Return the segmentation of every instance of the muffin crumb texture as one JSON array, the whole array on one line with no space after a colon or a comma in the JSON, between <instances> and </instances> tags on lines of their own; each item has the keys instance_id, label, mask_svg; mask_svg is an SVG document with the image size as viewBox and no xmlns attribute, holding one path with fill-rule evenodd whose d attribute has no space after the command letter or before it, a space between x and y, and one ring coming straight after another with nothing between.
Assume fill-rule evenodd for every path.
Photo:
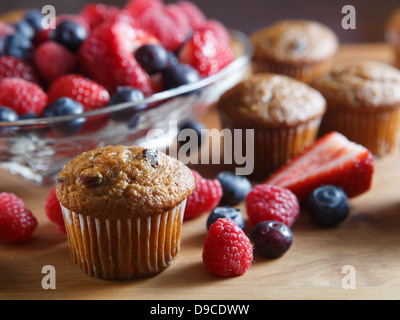
<instances>
[{"instance_id":1,"label":"muffin crumb texture","mask_svg":"<svg viewBox=\"0 0 400 320\"><path fill-rule=\"evenodd\" d=\"M57 197L61 204L70 210L97 218L118 219L135 217L160 213L170 210L183 201L193 192L195 185L194 178L189 168L177 160L157 151L133 146L129 147L121 146L107 146L86 152L76 157L65 166L59 175L56 183Z\"/></svg>"}]
</instances>

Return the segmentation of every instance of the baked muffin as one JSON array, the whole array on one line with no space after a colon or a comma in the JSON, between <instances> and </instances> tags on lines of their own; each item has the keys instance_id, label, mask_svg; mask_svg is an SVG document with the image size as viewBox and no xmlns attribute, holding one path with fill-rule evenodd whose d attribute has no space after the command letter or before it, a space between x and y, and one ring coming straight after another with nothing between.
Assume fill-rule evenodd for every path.
<instances>
[{"instance_id":1,"label":"baked muffin","mask_svg":"<svg viewBox=\"0 0 400 320\"><path fill-rule=\"evenodd\" d=\"M181 228L186 200L195 188L195 181L190 169L177 160L157 151L133 146L107 146L83 153L67 163L56 180L56 194L61 205L69 243L71 255L74 261L85 272L92 276L105 279L130 279L155 274L165 269L175 258L179 250Z\"/></svg>"},{"instance_id":2,"label":"baked muffin","mask_svg":"<svg viewBox=\"0 0 400 320\"><path fill-rule=\"evenodd\" d=\"M265 72L284 74L305 82L309 82L314 76L323 73L327 68L338 48L339 41L333 31L326 26L316 21L304 20L282 20L272 25L254 32L250 36L254 49L254 53L252 61L252 65L254 73Z\"/></svg>"},{"instance_id":3,"label":"baked muffin","mask_svg":"<svg viewBox=\"0 0 400 320\"><path fill-rule=\"evenodd\" d=\"M389 17L386 23L385 30L385 37L386 41L390 43L393 47L395 55L395 62L396 66L400 68L400 7L395 10L392 13Z\"/></svg>"},{"instance_id":4,"label":"baked muffin","mask_svg":"<svg viewBox=\"0 0 400 320\"><path fill-rule=\"evenodd\" d=\"M232 133L234 129L242 129L242 143L240 153L248 151L249 146L246 147L246 135L253 131L246 132L246 129L254 130L254 171L248 176L254 180L263 180L294 156L302 151L315 141L321 120L326 108L326 102L320 93L304 83L287 76L267 73L263 74L259 73L247 78L223 94L217 104L217 108L223 128L230 129ZM235 140L233 149L238 147Z\"/></svg>"},{"instance_id":5,"label":"baked muffin","mask_svg":"<svg viewBox=\"0 0 400 320\"><path fill-rule=\"evenodd\" d=\"M383 156L397 150L399 146L400 118L400 71L394 67L381 62L369 60L354 60L337 63L325 74L315 78L311 85L322 93L327 102L327 111L321 125L321 135L334 130L342 133L349 139L366 147L376 156Z\"/></svg>"}]
</instances>

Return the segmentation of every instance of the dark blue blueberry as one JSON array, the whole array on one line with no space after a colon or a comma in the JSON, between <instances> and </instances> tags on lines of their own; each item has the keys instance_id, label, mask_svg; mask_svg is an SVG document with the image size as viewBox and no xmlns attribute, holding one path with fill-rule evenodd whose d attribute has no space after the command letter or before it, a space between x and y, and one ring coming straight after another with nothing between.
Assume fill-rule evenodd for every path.
<instances>
[{"instance_id":1,"label":"dark blue blueberry","mask_svg":"<svg viewBox=\"0 0 400 320\"><path fill-rule=\"evenodd\" d=\"M179 60L177 56L174 52L170 51L167 52L168 56L168 65L175 65L179 64Z\"/></svg>"},{"instance_id":2,"label":"dark blue blueberry","mask_svg":"<svg viewBox=\"0 0 400 320\"><path fill-rule=\"evenodd\" d=\"M261 255L268 258L276 258L280 257L288 251L292 244L293 240L293 235L291 229L286 225L280 222L276 221L262 221L256 225L253 229L251 233L251 237L253 242L255 251Z\"/></svg>"},{"instance_id":3,"label":"dark blue blueberry","mask_svg":"<svg viewBox=\"0 0 400 320\"><path fill-rule=\"evenodd\" d=\"M2 55L7 56L14 56L26 60L30 58L32 50L32 45L31 41L27 38L17 33L15 34L9 35L3 38L1 42L1 51Z\"/></svg>"},{"instance_id":4,"label":"dark blue blueberry","mask_svg":"<svg viewBox=\"0 0 400 320\"><path fill-rule=\"evenodd\" d=\"M147 73L151 75L157 73L161 71L167 67L169 63L169 55L166 49L160 45L152 44L147 44L142 46L135 51L135 57L138 62L141 66Z\"/></svg>"},{"instance_id":5,"label":"dark blue blueberry","mask_svg":"<svg viewBox=\"0 0 400 320\"><path fill-rule=\"evenodd\" d=\"M349 214L350 209L348 197L342 189L331 185L325 185L314 190L310 195L307 202L307 210L312 220L321 227L332 227L337 225L344 221Z\"/></svg>"},{"instance_id":6,"label":"dark blue blueberry","mask_svg":"<svg viewBox=\"0 0 400 320\"><path fill-rule=\"evenodd\" d=\"M69 21L64 21L56 26L56 28L52 34L52 39L56 42L62 45L68 49L73 52L77 52L77 51L88 35L87 31L86 31L85 27L75 22Z\"/></svg>"},{"instance_id":7,"label":"dark blue blueberry","mask_svg":"<svg viewBox=\"0 0 400 320\"><path fill-rule=\"evenodd\" d=\"M34 28L30 23L25 20L21 20L14 24L13 25L13 26L18 34L19 34L25 37L30 40L32 40L34 37L36 32Z\"/></svg>"},{"instance_id":8,"label":"dark blue blueberry","mask_svg":"<svg viewBox=\"0 0 400 320\"><path fill-rule=\"evenodd\" d=\"M69 98L64 97L59 99L49 106L44 109L43 115L46 117L54 117L70 115L78 115L84 113L84 107L78 102L74 100ZM64 136L68 136L73 134L79 131L82 127L85 122L85 118L82 117L57 123L54 124L54 129L59 135Z\"/></svg>"},{"instance_id":9,"label":"dark blue blueberry","mask_svg":"<svg viewBox=\"0 0 400 320\"><path fill-rule=\"evenodd\" d=\"M211 224L212 224L220 218L227 218L233 221L243 230L245 226L245 222L242 214L240 210L238 209L233 208L229 206L220 206L222 207L217 207L212 211L207 220L206 224L207 230L210 228Z\"/></svg>"},{"instance_id":10,"label":"dark blue blueberry","mask_svg":"<svg viewBox=\"0 0 400 320\"><path fill-rule=\"evenodd\" d=\"M13 110L10 108L4 106L0 106L0 122L13 122L18 120L19 118L18 114Z\"/></svg>"},{"instance_id":11,"label":"dark blue blueberry","mask_svg":"<svg viewBox=\"0 0 400 320\"><path fill-rule=\"evenodd\" d=\"M223 191L223 195L221 199L221 203L232 205L236 205L243 201L248 193L252 190L252 186L249 180L245 177L236 175L233 172L226 171L218 173L217 178L221 184Z\"/></svg>"},{"instance_id":12,"label":"dark blue blueberry","mask_svg":"<svg viewBox=\"0 0 400 320\"><path fill-rule=\"evenodd\" d=\"M27 11L27 13L25 15L24 20L28 22L34 29L36 31L41 30L43 29L42 25L43 15L39 9L34 9Z\"/></svg>"},{"instance_id":13,"label":"dark blue blueberry","mask_svg":"<svg viewBox=\"0 0 400 320\"><path fill-rule=\"evenodd\" d=\"M170 89L178 87L184 85L194 83L200 80L200 76L197 70L191 66L187 64L178 64L174 65L170 65L162 71L162 82L165 89Z\"/></svg>"},{"instance_id":14,"label":"dark blue blueberry","mask_svg":"<svg viewBox=\"0 0 400 320\"><path fill-rule=\"evenodd\" d=\"M140 111L146 109L146 104L142 103L136 104L144 99L144 94L139 90L128 86L124 86L118 88L116 92L111 96L109 101L109 105L114 105L122 103L132 102L133 106L120 111L113 112L111 115L111 119L118 122L133 121L133 118L138 118Z\"/></svg>"},{"instance_id":15,"label":"dark blue blueberry","mask_svg":"<svg viewBox=\"0 0 400 320\"><path fill-rule=\"evenodd\" d=\"M204 129L206 129L205 125L202 123L194 119L190 119L180 123L178 130L179 128L179 133L178 135L180 147L187 143L195 136L197 140L197 144L195 144L196 147L200 147L203 143L207 137L206 132Z\"/></svg>"},{"instance_id":16,"label":"dark blue blueberry","mask_svg":"<svg viewBox=\"0 0 400 320\"><path fill-rule=\"evenodd\" d=\"M36 119L40 117L38 114L34 113L28 113L21 115L19 118L19 120L31 120Z\"/></svg>"}]
</instances>

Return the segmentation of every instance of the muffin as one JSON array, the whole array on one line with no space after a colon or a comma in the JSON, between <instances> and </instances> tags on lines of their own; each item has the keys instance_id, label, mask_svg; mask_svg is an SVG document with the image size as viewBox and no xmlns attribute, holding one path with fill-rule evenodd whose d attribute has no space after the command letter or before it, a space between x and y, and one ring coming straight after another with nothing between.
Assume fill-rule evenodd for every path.
<instances>
[{"instance_id":1,"label":"muffin","mask_svg":"<svg viewBox=\"0 0 400 320\"><path fill-rule=\"evenodd\" d=\"M234 132L235 129L242 129L241 145L235 141L232 154L236 154L235 148L239 148L239 155L250 150L251 146L246 145L246 138L250 132L254 132L254 171L247 176L254 180L263 180L289 160L314 142L318 131L321 119L326 109L326 102L320 93L304 83L287 76L267 73L259 73L247 78L223 94L217 104L217 108L222 126ZM240 165L234 162L234 166L238 167ZM246 129L254 130L246 133Z\"/></svg>"},{"instance_id":2,"label":"muffin","mask_svg":"<svg viewBox=\"0 0 400 320\"><path fill-rule=\"evenodd\" d=\"M384 156L398 149L399 145L400 119L400 71L394 67L381 62L369 60L345 61L336 64L325 74L314 79L311 85L322 93L327 102L327 111L321 125L321 134L335 130L345 135L348 139L365 146L376 156Z\"/></svg>"},{"instance_id":3,"label":"muffin","mask_svg":"<svg viewBox=\"0 0 400 320\"><path fill-rule=\"evenodd\" d=\"M104 279L129 279L156 274L165 269L174 259L179 251L181 228L186 200L195 188L194 178L189 168L177 160L157 151L133 146L106 146L83 153L67 163L56 180L56 194L62 209L71 255L74 261L83 271L92 276Z\"/></svg>"},{"instance_id":4,"label":"muffin","mask_svg":"<svg viewBox=\"0 0 400 320\"><path fill-rule=\"evenodd\" d=\"M339 40L332 30L319 22L306 20L283 20L265 28L256 31L250 35L251 41L254 48L254 53L252 61L252 66L255 73L262 73L266 72L282 74L292 77L305 82L309 82L313 77L322 73L326 70L338 48Z\"/></svg>"},{"instance_id":5,"label":"muffin","mask_svg":"<svg viewBox=\"0 0 400 320\"><path fill-rule=\"evenodd\" d=\"M394 10L387 20L385 28L385 37L386 41L390 43L393 47L395 55L395 62L396 66L400 68L400 8L396 8L398 9Z\"/></svg>"}]
</instances>

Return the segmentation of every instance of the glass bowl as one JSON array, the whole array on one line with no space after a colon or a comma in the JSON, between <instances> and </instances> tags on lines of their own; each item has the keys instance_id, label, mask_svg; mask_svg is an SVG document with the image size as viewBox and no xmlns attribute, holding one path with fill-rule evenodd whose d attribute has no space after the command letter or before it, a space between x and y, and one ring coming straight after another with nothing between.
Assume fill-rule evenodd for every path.
<instances>
[{"instance_id":1,"label":"glass bowl","mask_svg":"<svg viewBox=\"0 0 400 320\"><path fill-rule=\"evenodd\" d=\"M249 66L252 54L252 46L247 36L242 32L235 30L230 30L232 40L236 54L236 59L218 73L194 83L154 94L139 103L145 103L150 106L133 119L126 118L126 121L115 121L113 115L117 112L129 111L135 104L129 103L114 105L77 115L21 120L14 122L0 122L0 168L21 176L40 185L54 182L55 178L65 164L74 157L82 152L106 145L136 145L148 148L165 149L172 143L178 134L177 124L191 117L196 117L211 107L219 98L221 94L239 82L243 77ZM60 134L58 130L72 121L84 121L83 127L74 134L66 136Z\"/></svg>"}]
</instances>

